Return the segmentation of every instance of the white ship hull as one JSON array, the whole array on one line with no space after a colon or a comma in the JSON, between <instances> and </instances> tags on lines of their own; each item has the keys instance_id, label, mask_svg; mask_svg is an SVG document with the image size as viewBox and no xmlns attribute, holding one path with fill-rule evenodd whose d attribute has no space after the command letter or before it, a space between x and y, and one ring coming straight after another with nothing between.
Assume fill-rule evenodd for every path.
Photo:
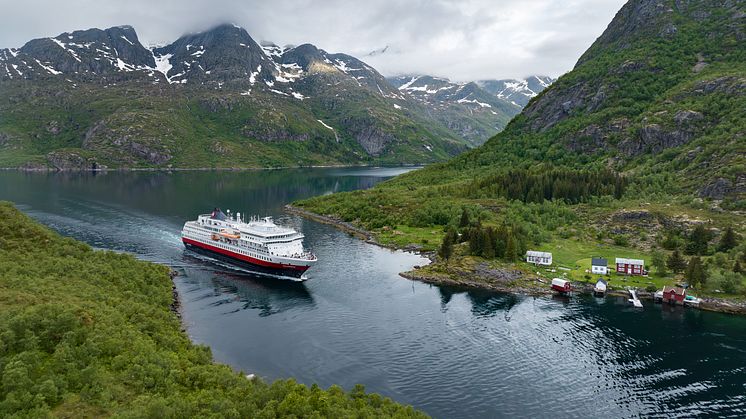
<instances>
[{"instance_id":1,"label":"white ship hull","mask_svg":"<svg viewBox=\"0 0 746 419\"><path fill-rule=\"evenodd\" d=\"M303 235L293 230L277 226L267 217L263 221L241 222L240 215L234 220L216 209L212 214L199 216L198 220L186 222L182 231L182 241L188 249L255 271L284 277L299 278L317 261L316 257L302 249Z\"/></svg>"}]
</instances>

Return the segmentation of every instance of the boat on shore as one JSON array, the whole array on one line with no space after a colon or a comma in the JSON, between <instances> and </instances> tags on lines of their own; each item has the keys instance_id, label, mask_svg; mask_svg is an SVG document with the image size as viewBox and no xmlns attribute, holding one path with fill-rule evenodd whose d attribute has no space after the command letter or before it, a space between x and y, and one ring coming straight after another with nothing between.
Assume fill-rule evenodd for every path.
<instances>
[{"instance_id":1,"label":"boat on shore","mask_svg":"<svg viewBox=\"0 0 746 419\"><path fill-rule=\"evenodd\" d=\"M607 281L601 278L599 278L595 286L594 287L594 295L599 296L604 296L607 290Z\"/></svg>"},{"instance_id":2,"label":"boat on shore","mask_svg":"<svg viewBox=\"0 0 746 419\"><path fill-rule=\"evenodd\" d=\"M186 248L241 267L245 267L252 271L295 280L305 280L304 273L318 261L314 254L304 249L303 244L304 235L291 228L276 225L271 217L253 218L248 222L243 221L240 213L232 215L217 208L210 213L199 215L197 220L186 222L182 230L182 241Z\"/></svg>"},{"instance_id":3,"label":"boat on shore","mask_svg":"<svg viewBox=\"0 0 746 419\"><path fill-rule=\"evenodd\" d=\"M572 286L570 282L566 280L559 278L553 278L551 284L551 289L558 292L562 294L567 294L572 292Z\"/></svg>"}]
</instances>

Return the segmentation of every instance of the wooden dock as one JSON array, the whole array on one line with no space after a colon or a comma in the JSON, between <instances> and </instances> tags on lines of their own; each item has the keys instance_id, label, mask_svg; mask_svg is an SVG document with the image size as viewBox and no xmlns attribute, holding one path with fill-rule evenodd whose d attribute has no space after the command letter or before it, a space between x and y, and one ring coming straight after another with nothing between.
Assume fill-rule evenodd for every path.
<instances>
[{"instance_id":1,"label":"wooden dock","mask_svg":"<svg viewBox=\"0 0 746 419\"><path fill-rule=\"evenodd\" d=\"M629 289L629 292L632 298L628 299L629 302L632 303L634 307L638 308L642 308L643 306L636 294L636 290L633 289Z\"/></svg>"}]
</instances>

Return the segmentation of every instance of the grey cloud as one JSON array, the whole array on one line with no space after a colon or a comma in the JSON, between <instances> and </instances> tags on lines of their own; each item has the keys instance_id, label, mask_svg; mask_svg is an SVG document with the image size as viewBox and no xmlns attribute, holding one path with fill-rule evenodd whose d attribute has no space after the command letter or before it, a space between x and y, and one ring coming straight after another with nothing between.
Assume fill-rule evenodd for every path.
<instances>
[{"instance_id":1,"label":"grey cloud","mask_svg":"<svg viewBox=\"0 0 746 419\"><path fill-rule=\"evenodd\" d=\"M206 29L220 22L233 22L245 27L256 40L270 40L280 45L312 43L331 52L343 52L360 57L385 74L424 73L448 77L455 80L520 77L531 74L559 75L571 69L580 55L602 32L625 0L385 0L360 2L345 0L279 0L271 1L239 0L131 0L119 2L101 0L25 1L0 0L0 47L19 47L28 40L74 30L128 24L134 26L142 41L153 43L171 42L182 34ZM369 57L364 54L390 45L385 54Z\"/></svg>"}]
</instances>

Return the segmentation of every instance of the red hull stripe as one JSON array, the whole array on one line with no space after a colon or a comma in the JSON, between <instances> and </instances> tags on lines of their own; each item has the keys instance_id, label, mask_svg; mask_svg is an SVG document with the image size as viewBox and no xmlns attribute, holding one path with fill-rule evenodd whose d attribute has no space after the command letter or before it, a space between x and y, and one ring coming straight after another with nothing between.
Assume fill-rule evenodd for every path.
<instances>
[{"instance_id":1,"label":"red hull stripe","mask_svg":"<svg viewBox=\"0 0 746 419\"><path fill-rule=\"evenodd\" d=\"M182 240L185 243L189 244L221 254L226 256L253 264L265 267L277 269L290 269L302 271L308 270L309 266L288 265L270 262L248 256L210 245L184 237Z\"/></svg>"}]
</instances>

